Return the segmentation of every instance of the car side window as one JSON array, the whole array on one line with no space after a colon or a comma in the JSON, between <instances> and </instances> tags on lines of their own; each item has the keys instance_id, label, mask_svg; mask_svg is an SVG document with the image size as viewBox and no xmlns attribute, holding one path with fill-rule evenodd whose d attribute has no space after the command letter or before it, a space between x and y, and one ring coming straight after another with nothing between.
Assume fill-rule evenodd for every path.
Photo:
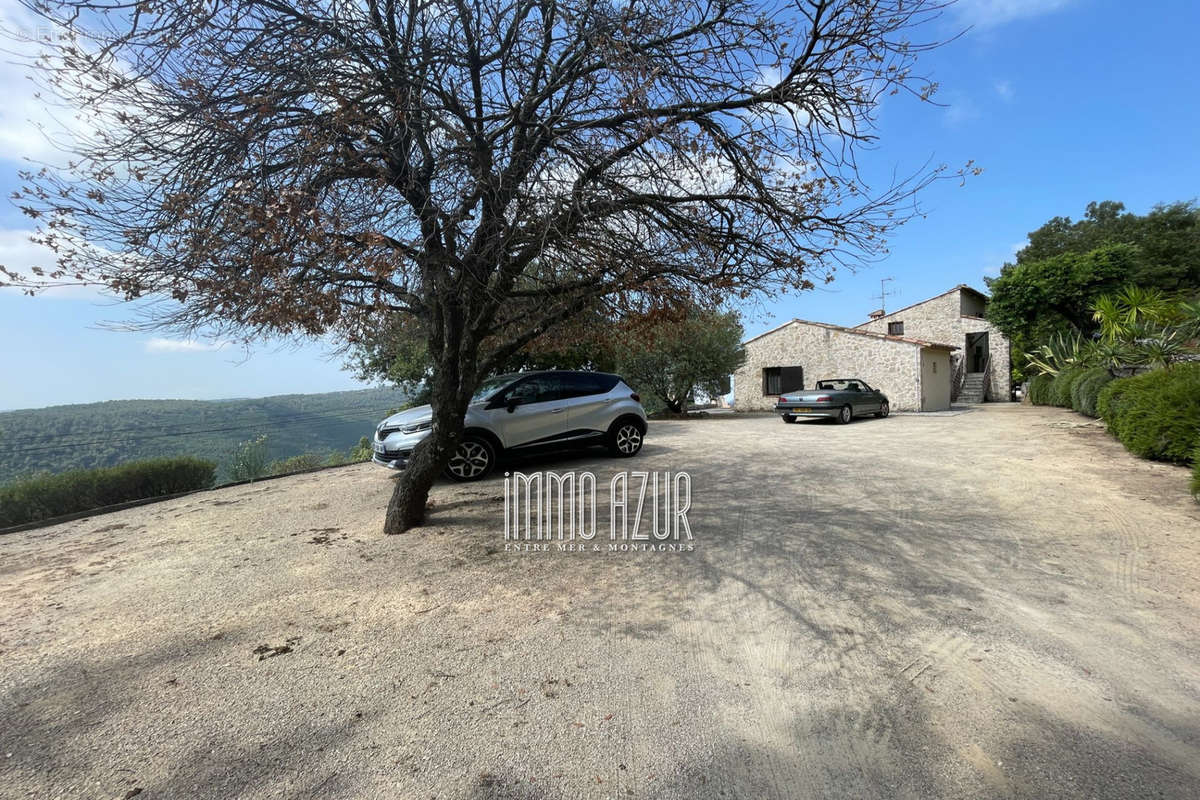
<instances>
[{"instance_id":1,"label":"car side window","mask_svg":"<svg viewBox=\"0 0 1200 800\"><path fill-rule=\"evenodd\" d=\"M605 376L589 373L565 373L561 376L565 385L565 392L564 397L571 398L603 394L608 392L615 384L615 380L605 380Z\"/></svg>"},{"instance_id":2,"label":"car side window","mask_svg":"<svg viewBox=\"0 0 1200 800\"><path fill-rule=\"evenodd\" d=\"M524 404L539 402L539 397L547 391L541 376L533 376L516 384L507 391L505 397L505 402L513 402Z\"/></svg>"},{"instance_id":3,"label":"car side window","mask_svg":"<svg viewBox=\"0 0 1200 800\"><path fill-rule=\"evenodd\" d=\"M562 379L558 376L545 374L532 376L513 386L506 395L505 402L515 401L520 404L525 404L545 402L563 398L566 387Z\"/></svg>"}]
</instances>

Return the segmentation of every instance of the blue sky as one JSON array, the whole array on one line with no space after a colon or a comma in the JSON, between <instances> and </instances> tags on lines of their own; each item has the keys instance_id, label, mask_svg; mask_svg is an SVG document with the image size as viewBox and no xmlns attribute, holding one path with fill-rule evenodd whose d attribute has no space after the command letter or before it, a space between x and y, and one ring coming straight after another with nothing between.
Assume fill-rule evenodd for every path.
<instances>
[{"instance_id":1,"label":"blue sky","mask_svg":"<svg viewBox=\"0 0 1200 800\"><path fill-rule=\"evenodd\" d=\"M973 158L986 172L961 187L952 181L932 187L922 198L925 215L892 236L887 258L858 273L841 272L834 283L808 294L769 299L746 312L747 336L794 317L854 325L878 304L879 278L891 277L889 307L908 305L964 282L978 288L1023 242L1026 234L1054 215L1080 216L1089 200L1113 199L1141 214L1156 203L1200 196L1200 110L1194 36L1200 25L1200 5L1188 0L1166 0L1147 7L1117 0L963 0L942 22L943 35L970 23L971 32L919 62L939 83L941 108L894 101L882 108L880 147L869 156L873 169L916 169L929 158L957 166ZM99 327L105 321L129 318L129 309L80 291L30 298L0 289L0 410L124 398L214 398L329 391L361 387L320 342L286 349L269 342L249 350L186 342L150 333L119 332ZM18 66L0 66L0 191L10 196L24 155L45 155L31 120L44 116ZM34 258L27 237L28 220L7 203L0 205L0 263L17 266ZM12 0L0 0L0 17L21 26Z\"/></svg>"}]
</instances>

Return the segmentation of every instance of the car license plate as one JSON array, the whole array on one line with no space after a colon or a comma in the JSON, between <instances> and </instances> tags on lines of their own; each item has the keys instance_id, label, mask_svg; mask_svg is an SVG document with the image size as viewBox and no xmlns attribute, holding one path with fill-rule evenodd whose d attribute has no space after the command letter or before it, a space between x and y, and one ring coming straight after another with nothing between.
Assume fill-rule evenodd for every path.
<instances>
[{"instance_id":1,"label":"car license plate","mask_svg":"<svg viewBox=\"0 0 1200 800\"><path fill-rule=\"evenodd\" d=\"M790 409L790 413L806 413L812 410L808 408L794 408Z\"/></svg>"}]
</instances>

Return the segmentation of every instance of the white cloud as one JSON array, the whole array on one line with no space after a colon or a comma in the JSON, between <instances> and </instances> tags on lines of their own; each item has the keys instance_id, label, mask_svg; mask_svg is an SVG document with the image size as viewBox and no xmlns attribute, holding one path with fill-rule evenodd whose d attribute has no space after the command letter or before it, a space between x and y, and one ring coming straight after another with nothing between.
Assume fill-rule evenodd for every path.
<instances>
[{"instance_id":1,"label":"white cloud","mask_svg":"<svg viewBox=\"0 0 1200 800\"><path fill-rule=\"evenodd\" d=\"M54 88L46 85L46 74L34 64L54 66L62 63L62 48L68 45L95 53L99 51L100 41L86 26L77 22L69 33L28 10L16 0L0 0L0 35L3 39L3 55L0 59L0 94L5 100L0 106L0 159L26 165L29 160L59 168L64 167L79 141L93 140L99 129L118 130L121 126L118 122L119 100L110 98L106 104L92 105L85 109L63 99ZM131 75L126 62L111 57L106 63L108 67ZM100 78L90 76L81 80L95 89Z\"/></svg>"},{"instance_id":2,"label":"white cloud","mask_svg":"<svg viewBox=\"0 0 1200 800\"><path fill-rule=\"evenodd\" d=\"M0 265L31 280L37 281L31 270L37 266L48 272L56 267L56 255L47 248L30 240L36 231L26 229L0 229ZM97 286L49 286L36 292L38 297L79 300L114 300L114 296ZM15 287L0 287L0 291L15 293L23 290ZM6 278L0 273L0 282ZM47 278L46 283L52 284Z\"/></svg>"},{"instance_id":3,"label":"white cloud","mask_svg":"<svg viewBox=\"0 0 1200 800\"><path fill-rule=\"evenodd\" d=\"M1003 264L1014 262L1016 254L1026 246L1027 242L1023 241L1009 245L1009 253L1002 257L993 254L988 257L988 262L981 272L984 277L996 277L1000 274Z\"/></svg>"},{"instance_id":4,"label":"white cloud","mask_svg":"<svg viewBox=\"0 0 1200 800\"><path fill-rule=\"evenodd\" d=\"M1006 102L1011 102L1015 96L1015 91L1009 81L1005 80L1001 80L994 83L994 89L999 97Z\"/></svg>"},{"instance_id":5,"label":"white cloud","mask_svg":"<svg viewBox=\"0 0 1200 800\"><path fill-rule=\"evenodd\" d=\"M48 26L13 0L0 0L0 29L5 33L4 58L0 60L0 92L5 98L0 107L0 159L21 163L27 158L37 161L60 161L64 153L52 144L46 134L58 135L79 125L75 110L64 107L52 95L37 96L38 88L30 78L31 70L29 64L47 48L37 40L55 35Z\"/></svg>"},{"instance_id":6,"label":"white cloud","mask_svg":"<svg viewBox=\"0 0 1200 800\"><path fill-rule=\"evenodd\" d=\"M227 341L205 342L192 339L178 340L157 337L146 341L145 348L147 352L156 353L205 352L220 351L231 343Z\"/></svg>"},{"instance_id":7,"label":"white cloud","mask_svg":"<svg viewBox=\"0 0 1200 800\"><path fill-rule=\"evenodd\" d=\"M1019 20L1039 16L1057 11L1073 3L1075 0L959 0L953 7L960 22L980 29L994 27Z\"/></svg>"},{"instance_id":8,"label":"white cloud","mask_svg":"<svg viewBox=\"0 0 1200 800\"><path fill-rule=\"evenodd\" d=\"M947 105L943 118L946 124L952 127L957 127L978 119L981 115L980 109L971 97L961 92L951 92L946 99Z\"/></svg>"}]
</instances>

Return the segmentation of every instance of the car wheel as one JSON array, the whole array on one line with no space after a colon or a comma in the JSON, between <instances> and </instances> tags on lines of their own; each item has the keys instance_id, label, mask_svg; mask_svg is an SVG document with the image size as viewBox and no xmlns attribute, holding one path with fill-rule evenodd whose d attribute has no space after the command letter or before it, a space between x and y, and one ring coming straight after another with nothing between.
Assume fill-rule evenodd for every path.
<instances>
[{"instance_id":1,"label":"car wheel","mask_svg":"<svg viewBox=\"0 0 1200 800\"><path fill-rule=\"evenodd\" d=\"M885 402L881 404L880 411L875 414L876 418L884 418L889 415L890 411L889 403Z\"/></svg>"},{"instance_id":2,"label":"car wheel","mask_svg":"<svg viewBox=\"0 0 1200 800\"><path fill-rule=\"evenodd\" d=\"M613 455L620 457L630 457L637 454L641 449L644 439L644 428L632 419L619 420L610 427L607 439L608 448Z\"/></svg>"},{"instance_id":3,"label":"car wheel","mask_svg":"<svg viewBox=\"0 0 1200 800\"><path fill-rule=\"evenodd\" d=\"M838 415L837 420L839 424L846 424L850 423L853 417L851 406L847 405L841 408Z\"/></svg>"},{"instance_id":4,"label":"car wheel","mask_svg":"<svg viewBox=\"0 0 1200 800\"><path fill-rule=\"evenodd\" d=\"M491 472L496 462L496 454L494 446L487 440L478 436L468 435L461 442L445 468L445 475L455 481L463 482L481 480Z\"/></svg>"},{"instance_id":5,"label":"car wheel","mask_svg":"<svg viewBox=\"0 0 1200 800\"><path fill-rule=\"evenodd\" d=\"M782 415L783 422L789 424L794 424L796 421L796 417L793 415L788 415Z\"/></svg>"}]
</instances>

